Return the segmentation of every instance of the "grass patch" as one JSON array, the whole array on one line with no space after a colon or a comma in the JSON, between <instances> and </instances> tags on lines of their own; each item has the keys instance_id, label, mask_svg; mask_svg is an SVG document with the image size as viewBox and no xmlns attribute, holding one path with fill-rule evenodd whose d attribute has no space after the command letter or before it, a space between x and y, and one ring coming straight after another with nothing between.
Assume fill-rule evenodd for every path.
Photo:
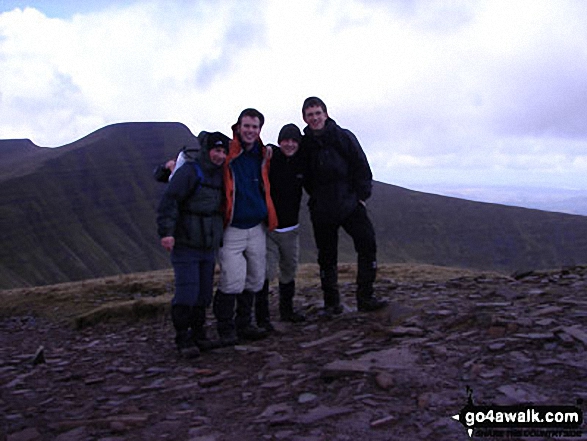
<instances>
[{"instance_id":1,"label":"grass patch","mask_svg":"<svg viewBox=\"0 0 587 441\"><path fill-rule=\"evenodd\" d=\"M0 291L0 317L19 316L35 316L73 325L78 328L92 325L99 322L117 320L135 320L167 314L173 293L173 270L161 270L150 272L129 274L60 284ZM503 278L502 274L475 271L461 268L453 268L416 264L383 264L378 269L378 281L415 282L441 283L454 278L486 275ZM315 296L321 297L319 271L317 264L304 264L300 266L296 283L299 288L316 288ZM339 264L339 283L354 283L356 276L356 264Z\"/></svg>"},{"instance_id":2,"label":"grass patch","mask_svg":"<svg viewBox=\"0 0 587 441\"><path fill-rule=\"evenodd\" d=\"M120 308L126 311L128 303L143 301L147 303L146 299L163 299L169 301L173 291L173 270L161 270L150 272L129 274L29 288L21 288L0 291L0 317L29 315L41 317L60 322L70 322L76 318L105 307L115 308L119 305L124 305Z\"/></svg>"},{"instance_id":3,"label":"grass patch","mask_svg":"<svg viewBox=\"0 0 587 441\"><path fill-rule=\"evenodd\" d=\"M166 295L165 296L122 302L112 302L101 306L78 316L73 319L73 325L78 329L94 325L98 323L118 320L129 321L136 321L147 318L153 318L159 316L164 316L169 310L171 296Z\"/></svg>"}]
</instances>

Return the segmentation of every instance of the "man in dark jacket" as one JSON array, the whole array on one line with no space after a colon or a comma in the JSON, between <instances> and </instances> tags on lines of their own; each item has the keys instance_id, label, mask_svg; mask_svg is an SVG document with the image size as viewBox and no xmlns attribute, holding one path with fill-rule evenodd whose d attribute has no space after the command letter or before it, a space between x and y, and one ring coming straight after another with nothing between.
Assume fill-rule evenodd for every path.
<instances>
[{"instance_id":1,"label":"man in dark jacket","mask_svg":"<svg viewBox=\"0 0 587 441\"><path fill-rule=\"evenodd\" d=\"M175 341L179 352L188 357L198 356L200 349L206 349L212 346L207 339L205 330L206 310L212 301L215 254L222 242L223 232L223 172L222 167L228 151L229 138L218 132L202 136L202 146L198 157L187 161L175 169L158 207L157 225L162 247L171 253L171 260L175 275L175 292L172 301L172 320L176 333Z\"/></svg>"},{"instance_id":2,"label":"man in dark jacket","mask_svg":"<svg viewBox=\"0 0 587 441\"><path fill-rule=\"evenodd\" d=\"M387 303L374 297L373 283L376 275L376 242L374 229L366 210L366 200L371 196L372 184L372 175L368 161L354 133L340 127L328 115L325 103L317 97L310 97L305 100L302 108L303 118L308 125L304 130L302 146L307 159L304 186L310 197L309 206L316 244L318 249L318 261L320 269L321 286L324 294L324 311L327 315L338 314L342 312L338 287L337 267L338 239L338 230L341 226L351 237L358 255L356 260L358 265L356 298L358 311L372 311L380 309Z\"/></svg>"}]
</instances>

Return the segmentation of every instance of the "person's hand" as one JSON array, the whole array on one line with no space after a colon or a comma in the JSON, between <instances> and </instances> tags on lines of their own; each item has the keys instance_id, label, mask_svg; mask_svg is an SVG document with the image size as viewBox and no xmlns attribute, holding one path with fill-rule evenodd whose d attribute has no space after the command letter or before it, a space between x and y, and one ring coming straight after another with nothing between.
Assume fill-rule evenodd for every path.
<instances>
[{"instance_id":1,"label":"person's hand","mask_svg":"<svg viewBox=\"0 0 587 441\"><path fill-rule=\"evenodd\" d=\"M169 169L172 173L174 170L176 165L176 161L172 159L170 160L168 160L165 164L165 168Z\"/></svg>"},{"instance_id":2,"label":"person's hand","mask_svg":"<svg viewBox=\"0 0 587 441\"><path fill-rule=\"evenodd\" d=\"M169 252L171 252L173 250L175 242L175 240L173 236L169 236L167 237L163 237L161 240L161 245Z\"/></svg>"}]
</instances>

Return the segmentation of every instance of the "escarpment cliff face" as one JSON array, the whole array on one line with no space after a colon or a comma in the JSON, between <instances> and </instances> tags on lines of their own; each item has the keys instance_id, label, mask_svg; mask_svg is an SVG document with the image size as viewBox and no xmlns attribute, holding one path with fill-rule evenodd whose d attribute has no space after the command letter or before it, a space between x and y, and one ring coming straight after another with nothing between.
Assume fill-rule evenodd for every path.
<instances>
[{"instance_id":1,"label":"escarpment cliff face","mask_svg":"<svg viewBox=\"0 0 587 441\"><path fill-rule=\"evenodd\" d=\"M390 301L389 308L375 313L357 313L352 282L340 284L344 314L325 322L317 313L322 304L316 267L300 285L294 305L306 314L307 322L296 324L273 322L278 331L266 339L208 352L193 360L182 359L175 349L165 284L173 281L171 272L155 287L144 273L136 280L128 276L0 293L0 415L0 433L10 440L28 439L231 440L256 441L261 439L320 440L470 440L465 427L453 418L467 403L469 390L476 405L574 405L587 399L585 387L587 335L587 267L577 267L545 272L529 272L516 279L493 274L469 272L439 279L410 266L390 271L384 264L375 287L377 295ZM113 307L82 314L83 322L70 313L82 301ZM277 294L272 292L271 315L278 315ZM212 315L207 323L210 337L216 337ZM351 279L354 269L342 268L342 278ZM513 438L503 428L502 438ZM21 304L5 309L13 300ZM72 320L85 327L74 329Z\"/></svg>"},{"instance_id":2,"label":"escarpment cliff face","mask_svg":"<svg viewBox=\"0 0 587 441\"><path fill-rule=\"evenodd\" d=\"M174 156L181 147L195 142L195 136L185 125L178 123L122 123L103 128L77 141L59 148L41 148L26 140L0 140L0 231L3 237L0 252L0 288L41 285L117 274L168 268L168 255L159 245L155 227L156 209L164 185L153 180L152 170L159 163ZM423 263L510 272L539 268L548 268L581 263L587 259L587 217L481 203L417 192L376 181L368 208L377 232L379 261ZM305 204L302 209L301 252L303 262L314 262L317 254ZM353 245L341 231L340 261L354 261Z\"/></svg>"},{"instance_id":3,"label":"escarpment cliff face","mask_svg":"<svg viewBox=\"0 0 587 441\"><path fill-rule=\"evenodd\" d=\"M35 148L35 154L21 160L13 159L14 167L11 174L3 175L0 182L0 199L3 212L0 221L4 245L0 251L0 288L62 282L106 275L158 269L168 265L168 258L159 246L155 225L155 211L163 186L153 180L152 171L156 164L175 155L182 146L196 142L193 135L184 125L169 123L130 123L106 127L72 144L55 149ZM6 145L11 145L12 141L1 141L0 146L0 163Z\"/></svg>"}]
</instances>

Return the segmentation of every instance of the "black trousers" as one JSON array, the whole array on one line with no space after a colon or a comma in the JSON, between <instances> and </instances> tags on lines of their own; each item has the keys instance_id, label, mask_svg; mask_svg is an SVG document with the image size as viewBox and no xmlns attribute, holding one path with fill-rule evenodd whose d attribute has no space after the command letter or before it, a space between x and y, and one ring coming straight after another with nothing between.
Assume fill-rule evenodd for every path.
<instances>
[{"instance_id":1,"label":"black trousers","mask_svg":"<svg viewBox=\"0 0 587 441\"><path fill-rule=\"evenodd\" d=\"M376 241L374 228L367 214L366 208L360 203L355 210L341 223L331 223L320 220L312 219L315 242L318 249L318 262L320 269L322 288L326 294L338 290L337 264L338 254L338 233L340 226L352 238L357 256L357 279L358 293L369 295L372 293L377 268L376 257Z\"/></svg>"}]
</instances>

